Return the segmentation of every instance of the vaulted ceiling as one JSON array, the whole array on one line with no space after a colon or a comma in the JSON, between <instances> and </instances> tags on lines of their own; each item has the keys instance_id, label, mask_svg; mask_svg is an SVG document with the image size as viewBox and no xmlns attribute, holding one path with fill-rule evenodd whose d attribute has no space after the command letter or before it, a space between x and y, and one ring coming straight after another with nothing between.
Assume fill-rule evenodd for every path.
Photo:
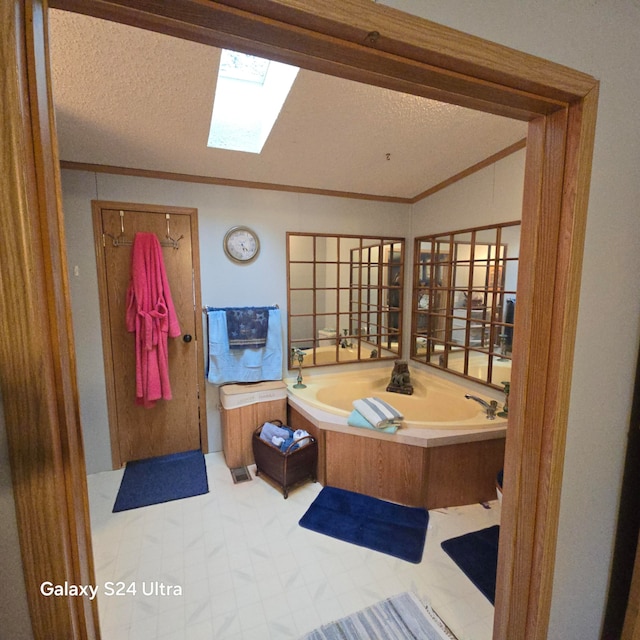
<instances>
[{"instance_id":1,"label":"vaulted ceiling","mask_svg":"<svg viewBox=\"0 0 640 640\"><path fill-rule=\"evenodd\" d=\"M410 199L527 136L525 123L301 69L261 155L207 148L220 49L78 14L50 10L50 44L55 112L61 159L65 161L371 195Z\"/></svg>"}]
</instances>

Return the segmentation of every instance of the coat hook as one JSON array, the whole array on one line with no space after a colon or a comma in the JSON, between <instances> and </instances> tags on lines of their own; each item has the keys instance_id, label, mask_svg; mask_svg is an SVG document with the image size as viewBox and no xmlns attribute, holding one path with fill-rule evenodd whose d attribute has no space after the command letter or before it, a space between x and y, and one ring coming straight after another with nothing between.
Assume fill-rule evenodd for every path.
<instances>
[{"instance_id":1,"label":"coat hook","mask_svg":"<svg viewBox=\"0 0 640 640\"><path fill-rule=\"evenodd\" d=\"M119 210L120 222L120 233L117 237L107 232L103 232L103 246L105 246L105 236L111 238L114 247L125 246L130 246L133 244L133 240L125 238L124 219L125 214L123 210ZM160 241L161 246L168 246L178 250L180 241L184 238L183 234L174 239L170 234L170 214L165 214L166 224L166 236L165 240Z\"/></svg>"},{"instance_id":2,"label":"coat hook","mask_svg":"<svg viewBox=\"0 0 640 640\"><path fill-rule=\"evenodd\" d=\"M126 243L126 240L124 226L124 211L120 209L119 213L120 221L120 233L117 237L109 233L103 234L103 246L104 244L104 234L110 237L115 248L121 245Z\"/></svg>"},{"instance_id":3,"label":"coat hook","mask_svg":"<svg viewBox=\"0 0 640 640\"><path fill-rule=\"evenodd\" d=\"M178 249L178 242L185 237L182 233L177 239L172 238L170 232L170 214L166 213L165 215L166 221L166 238L168 242L172 245L174 249Z\"/></svg>"}]
</instances>

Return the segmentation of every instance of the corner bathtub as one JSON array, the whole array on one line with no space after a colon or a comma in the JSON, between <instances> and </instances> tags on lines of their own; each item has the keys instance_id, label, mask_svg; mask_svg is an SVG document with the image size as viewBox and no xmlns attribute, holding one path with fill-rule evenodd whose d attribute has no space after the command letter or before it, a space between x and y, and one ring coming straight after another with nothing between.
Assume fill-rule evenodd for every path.
<instances>
[{"instance_id":1,"label":"corner bathtub","mask_svg":"<svg viewBox=\"0 0 640 640\"><path fill-rule=\"evenodd\" d=\"M505 429L506 419L487 420L485 410L476 402L465 398L465 394L470 393L489 401L491 397L481 392L472 391L462 385L419 370L411 369L411 381L414 390L412 395L386 392L386 388L389 383L391 369L376 368L367 370L335 374L305 375L303 382L308 386L304 389L293 389L293 383L288 384L289 396L298 399L310 406L340 417L348 417L353 409L353 401L360 398L374 396L381 398L400 411L405 419L399 432L408 429L453 430L470 430Z\"/></svg>"},{"instance_id":2,"label":"corner bathtub","mask_svg":"<svg viewBox=\"0 0 640 640\"><path fill-rule=\"evenodd\" d=\"M305 389L294 389L295 379L288 380L288 422L293 429L306 429L319 443L318 479L321 483L404 504L432 509L495 500L495 479L503 464L507 419L488 420L482 407L476 401L464 399L465 393L499 401L500 393L487 394L420 370L410 369L414 392L412 396L386 392L392 366L334 374L304 373ZM368 396L379 396L406 415L401 427L395 434L350 426L346 422L354 400Z\"/></svg>"}]
</instances>

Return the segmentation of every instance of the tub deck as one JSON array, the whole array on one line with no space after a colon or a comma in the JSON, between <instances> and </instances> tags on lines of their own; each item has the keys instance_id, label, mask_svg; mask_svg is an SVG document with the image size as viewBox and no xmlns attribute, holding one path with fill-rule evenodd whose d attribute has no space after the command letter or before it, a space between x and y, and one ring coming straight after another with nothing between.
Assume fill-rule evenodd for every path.
<instances>
[{"instance_id":1,"label":"tub deck","mask_svg":"<svg viewBox=\"0 0 640 640\"><path fill-rule=\"evenodd\" d=\"M346 415L320 408L304 397L289 384L288 423L294 429L304 429L316 438L319 446L318 479L321 483L408 505L433 509L496 500L495 478L503 466L507 421L503 419L489 421L484 418L480 425L467 428L446 428L402 427L395 435L348 426Z\"/></svg>"}]
</instances>

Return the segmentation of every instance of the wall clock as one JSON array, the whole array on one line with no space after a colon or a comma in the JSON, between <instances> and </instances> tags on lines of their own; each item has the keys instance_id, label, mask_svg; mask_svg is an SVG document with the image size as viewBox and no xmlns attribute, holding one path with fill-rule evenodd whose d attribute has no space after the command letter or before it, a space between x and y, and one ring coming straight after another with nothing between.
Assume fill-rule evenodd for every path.
<instances>
[{"instance_id":1,"label":"wall clock","mask_svg":"<svg viewBox=\"0 0 640 640\"><path fill-rule=\"evenodd\" d=\"M225 253L231 260L241 263L248 263L256 258L260 249L260 244L258 236L254 231L245 226L237 226L228 230L224 238L223 245Z\"/></svg>"}]
</instances>

